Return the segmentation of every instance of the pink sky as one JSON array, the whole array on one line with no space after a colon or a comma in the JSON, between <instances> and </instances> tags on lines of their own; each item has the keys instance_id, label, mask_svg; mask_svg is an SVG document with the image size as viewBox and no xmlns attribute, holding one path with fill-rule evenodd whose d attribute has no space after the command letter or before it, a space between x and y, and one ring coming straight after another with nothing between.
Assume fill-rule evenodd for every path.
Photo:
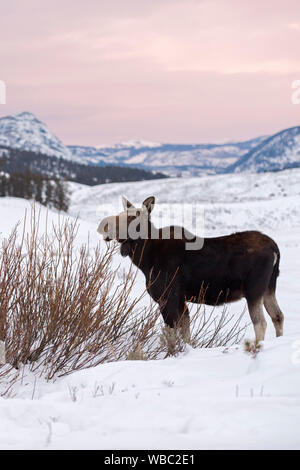
<instances>
[{"instance_id":1,"label":"pink sky","mask_svg":"<svg viewBox=\"0 0 300 470\"><path fill-rule=\"evenodd\" d=\"M7 105L0 105L0 116L25 111L32 112L49 125L50 129L67 144L81 144L94 145L134 139L142 139L159 142L218 142L230 139L242 139L268 134L293 125L300 125L300 106L291 104L291 83L300 78L300 0L50 0L1 0L0 35L0 79L7 83Z\"/></svg>"}]
</instances>

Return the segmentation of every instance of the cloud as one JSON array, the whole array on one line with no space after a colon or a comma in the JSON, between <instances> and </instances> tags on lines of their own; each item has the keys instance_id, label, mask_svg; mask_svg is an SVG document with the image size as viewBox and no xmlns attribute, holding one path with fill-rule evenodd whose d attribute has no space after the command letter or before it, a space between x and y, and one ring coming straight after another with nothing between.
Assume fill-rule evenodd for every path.
<instances>
[{"instance_id":1,"label":"cloud","mask_svg":"<svg viewBox=\"0 0 300 470\"><path fill-rule=\"evenodd\" d=\"M71 1L45 0L41 9L37 0L4 2L0 23L1 78L7 82L7 105L1 108L2 114L26 109L34 111L51 124L57 134L68 142L95 143L135 138L190 141L219 139L226 135L232 138L266 133L271 127L275 129L296 119L296 110L288 108L291 79L300 78L299 42L300 28L295 14L300 8L295 0L269 2L265 1L241 2L237 0L153 0L149 2L138 0L115 0L111 2L100 0ZM204 112L211 117L198 123ZM234 102L243 96L243 106ZM279 112L274 114L274 101ZM253 99L256 105L254 113L252 107ZM263 119L255 118L256 111ZM274 94L270 100L270 87ZM249 92L244 94L246 84Z\"/></svg>"}]
</instances>

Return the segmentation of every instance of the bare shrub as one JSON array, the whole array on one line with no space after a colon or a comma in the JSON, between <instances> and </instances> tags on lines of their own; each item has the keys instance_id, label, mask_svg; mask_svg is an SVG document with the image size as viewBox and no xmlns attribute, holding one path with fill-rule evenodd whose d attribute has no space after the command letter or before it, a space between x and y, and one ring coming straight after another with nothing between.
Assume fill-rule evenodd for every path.
<instances>
[{"instance_id":1,"label":"bare shrub","mask_svg":"<svg viewBox=\"0 0 300 470\"><path fill-rule=\"evenodd\" d=\"M6 345L6 361L15 367L28 363L33 371L39 371L48 378L69 373L73 371L111 360L120 360L137 341L141 344L148 342L157 319L154 309L143 309L137 306L144 294L135 299L129 298L134 281L131 273L120 285L116 281L116 271L111 270L110 263L115 249L108 249L103 253L98 246L91 255L88 245L83 245L77 251L74 244L78 227L77 223L65 222L58 227L52 227L51 236L46 230L40 238L38 234L39 217L33 212L30 233L26 235L24 231L19 243L16 228L8 239L3 243L0 262L0 283L2 330Z\"/></svg>"},{"instance_id":2,"label":"bare shrub","mask_svg":"<svg viewBox=\"0 0 300 470\"><path fill-rule=\"evenodd\" d=\"M111 263L116 247L101 251L99 246L92 251L88 245L77 246L76 241L78 223L67 220L48 230L48 223L40 236L40 215L33 209L30 220L30 231L26 233L25 224L20 238L16 227L2 245L0 256L0 340L5 341L6 365L0 368L0 379L7 377L6 393L9 394L17 377L12 374L15 367L19 376L24 367L49 379L106 362L129 359L134 360L155 359L177 354L185 349L185 345L177 329L172 330L165 327L160 332L161 316L155 303L146 308L141 301L147 291L142 292L140 296L134 298L132 289L138 272L132 266L126 275L117 269L111 269ZM232 325L226 308L220 317L215 316L213 311L207 315L204 306L199 306L192 318L191 346L196 347L213 347L237 342L243 330L239 319Z\"/></svg>"},{"instance_id":3,"label":"bare shrub","mask_svg":"<svg viewBox=\"0 0 300 470\"><path fill-rule=\"evenodd\" d=\"M208 348L224 346L230 346L239 343L242 339L244 335L246 326L242 321L246 309L235 319L235 314L230 314L226 305L223 306L220 314L216 314L216 307L212 308L207 314L207 309L205 305L199 305L191 321L191 346L195 348Z\"/></svg>"}]
</instances>

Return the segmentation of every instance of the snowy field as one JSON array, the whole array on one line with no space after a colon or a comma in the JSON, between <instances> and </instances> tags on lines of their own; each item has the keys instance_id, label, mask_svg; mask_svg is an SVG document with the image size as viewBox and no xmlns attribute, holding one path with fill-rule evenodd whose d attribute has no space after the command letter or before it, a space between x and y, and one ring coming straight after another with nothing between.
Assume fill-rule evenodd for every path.
<instances>
[{"instance_id":1,"label":"snowy field","mask_svg":"<svg viewBox=\"0 0 300 470\"><path fill-rule=\"evenodd\" d=\"M278 282L278 300L285 315L284 337L276 338L273 326L267 317L268 327L262 352L254 359L245 353L241 344L228 348L190 349L175 358L153 361L128 361L105 364L48 383L32 374L25 374L15 385L9 398L0 398L0 448L5 449L278 449L300 449L300 264L299 260L300 240L300 170L290 170L285 172L254 175L245 174L213 176L201 178L161 180L144 182L104 185L91 188L76 184L72 185L71 217L79 217L80 225L78 243L86 242L88 236L92 246L100 242L96 230L99 220L105 215L109 204L118 211L122 193L133 202L139 203L148 196L155 195L158 204L182 202L205 205L205 235L220 235L246 229L258 229L272 236L278 242L281 252L281 272ZM29 203L20 199L0 198L1 238L7 236L17 221L22 221ZM245 301L230 305L230 311L238 315L244 309ZM138 275L136 291L144 289L143 275ZM245 337L254 338L252 326L248 326ZM49 219L55 221L58 215L50 211ZM126 268L128 263L117 256L116 263L122 262ZM75 391L76 399L72 398L70 391ZM47 211L42 208L42 219Z\"/></svg>"}]
</instances>

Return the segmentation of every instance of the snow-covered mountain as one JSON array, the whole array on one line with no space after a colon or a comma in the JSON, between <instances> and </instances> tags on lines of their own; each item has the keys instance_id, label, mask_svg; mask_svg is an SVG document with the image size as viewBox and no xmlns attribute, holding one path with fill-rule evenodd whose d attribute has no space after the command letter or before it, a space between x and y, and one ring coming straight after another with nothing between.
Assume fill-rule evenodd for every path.
<instances>
[{"instance_id":1,"label":"snow-covered mountain","mask_svg":"<svg viewBox=\"0 0 300 470\"><path fill-rule=\"evenodd\" d=\"M73 159L70 150L55 136L51 132L45 124L35 117L35 115L29 112L23 112L14 116L7 116L0 118L0 145L18 149L40 153L51 156L62 157L68 159Z\"/></svg>"},{"instance_id":2,"label":"snow-covered mountain","mask_svg":"<svg viewBox=\"0 0 300 470\"><path fill-rule=\"evenodd\" d=\"M222 173L230 165L234 163L243 155L247 153L258 145L266 137L260 137L244 142L231 142L224 144L179 144L163 143L159 144L155 143L140 141L132 141L111 146L88 147L82 146L68 146L74 158L79 161L94 165L112 164L119 165L125 165L161 171L171 176L176 176L179 174L183 176L198 176L201 174L209 174Z\"/></svg>"},{"instance_id":3,"label":"snow-covered mountain","mask_svg":"<svg viewBox=\"0 0 300 470\"><path fill-rule=\"evenodd\" d=\"M161 172L170 176L192 176L249 171L253 172L276 171L287 168L300 166L300 127L295 127L284 130L268 137L264 136L241 142L229 142L221 144L182 144L162 143L134 140L113 145L83 146L66 146L50 131L46 125L29 112L25 112L12 116L0 117L0 146L4 146L67 159L84 165L101 166L113 165Z\"/></svg>"},{"instance_id":4,"label":"snow-covered mountain","mask_svg":"<svg viewBox=\"0 0 300 470\"><path fill-rule=\"evenodd\" d=\"M48 127L33 114L29 112L23 112L14 116L7 116L0 118L0 145L15 149L25 150L75 161L82 164L97 166L116 165L132 167L149 170L160 171L173 176L181 175L186 176L197 176L201 174L221 173L230 165L234 163L242 156L258 145L265 138L261 137L243 142L233 142L222 144L182 144L160 143L138 140L133 140L113 145L83 146L66 146L50 131Z\"/></svg>"},{"instance_id":5,"label":"snow-covered mountain","mask_svg":"<svg viewBox=\"0 0 300 470\"><path fill-rule=\"evenodd\" d=\"M101 144L96 146L97 149L106 148L113 148L117 149L130 148L134 148L138 149L143 148L152 148L161 146L161 143L159 143L143 140L129 140L131 141L120 142L122 143L117 143L113 145Z\"/></svg>"},{"instance_id":6,"label":"snow-covered mountain","mask_svg":"<svg viewBox=\"0 0 300 470\"><path fill-rule=\"evenodd\" d=\"M232 165L227 168L227 172L235 171L236 172L248 171L255 172L276 171L288 168L300 166L300 127L299 126L287 129L286 129L266 139L255 148L251 150Z\"/></svg>"}]
</instances>

